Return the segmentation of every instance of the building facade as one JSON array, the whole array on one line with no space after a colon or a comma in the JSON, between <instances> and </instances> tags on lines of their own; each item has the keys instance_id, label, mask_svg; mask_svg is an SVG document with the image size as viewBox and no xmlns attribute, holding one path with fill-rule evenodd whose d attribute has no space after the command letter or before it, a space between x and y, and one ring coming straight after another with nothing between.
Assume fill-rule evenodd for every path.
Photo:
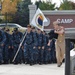
<instances>
[{"instance_id":1,"label":"building facade","mask_svg":"<svg viewBox=\"0 0 75 75\"><path fill-rule=\"evenodd\" d=\"M42 9L42 11L47 19L49 21L45 23L44 24L44 29L47 33L48 32L52 29L53 29L53 23L52 25L53 21L56 21L57 20L61 25L65 27L65 29L66 37L65 35L66 38L75 39L75 10L59 10L55 11L57 10L50 11L52 10L47 11L49 10L45 10L43 11ZM30 14L30 18L29 16L30 19L29 22L31 22L37 9L36 5L29 5Z\"/></svg>"}]
</instances>

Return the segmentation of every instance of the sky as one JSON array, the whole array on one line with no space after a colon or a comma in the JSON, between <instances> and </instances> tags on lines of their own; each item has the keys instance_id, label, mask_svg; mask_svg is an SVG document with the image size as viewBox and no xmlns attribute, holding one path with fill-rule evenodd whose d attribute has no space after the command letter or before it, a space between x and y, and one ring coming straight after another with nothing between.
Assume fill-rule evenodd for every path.
<instances>
[{"instance_id":1,"label":"sky","mask_svg":"<svg viewBox=\"0 0 75 75\"><path fill-rule=\"evenodd\" d=\"M40 0L43 1L52 1L52 3L56 3L56 6L59 7L61 2L64 0ZM31 2L35 3L35 1L40 1L38 0L31 0ZM75 2L75 0L68 0L74 2Z\"/></svg>"}]
</instances>

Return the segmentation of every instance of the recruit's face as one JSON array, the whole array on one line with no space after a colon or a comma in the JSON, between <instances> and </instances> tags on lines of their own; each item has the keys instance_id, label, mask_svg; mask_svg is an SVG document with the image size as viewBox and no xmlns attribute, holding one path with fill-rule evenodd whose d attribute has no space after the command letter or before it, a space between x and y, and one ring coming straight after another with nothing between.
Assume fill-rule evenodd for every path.
<instances>
[{"instance_id":1,"label":"recruit's face","mask_svg":"<svg viewBox=\"0 0 75 75\"><path fill-rule=\"evenodd\" d=\"M32 32L35 32L35 29L32 29Z\"/></svg>"},{"instance_id":2,"label":"recruit's face","mask_svg":"<svg viewBox=\"0 0 75 75\"><path fill-rule=\"evenodd\" d=\"M27 27L27 31L31 31L31 27Z\"/></svg>"},{"instance_id":3,"label":"recruit's face","mask_svg":"<svg viewBox=\"0 0 75 75\"><path fill-rule=\"evenodd\" d=\"M42 32L44 36L45 34L44 30L43 32Z\"/></svg>"},{"instance_id":4,"label":"recruit's face","mask_svg":"<svg viewBox=\"0 0 75 75\"><path fill-rule=\"evenodd\" d=\"M40 35L41 31L41 30L37 30L37 31Z\"/></svg>"}]
</instances>

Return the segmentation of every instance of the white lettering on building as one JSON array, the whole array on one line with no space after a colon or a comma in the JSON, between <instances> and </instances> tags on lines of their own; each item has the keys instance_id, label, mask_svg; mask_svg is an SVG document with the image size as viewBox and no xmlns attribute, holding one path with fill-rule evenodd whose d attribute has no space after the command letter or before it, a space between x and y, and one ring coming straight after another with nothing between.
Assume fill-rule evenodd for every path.
<instances>
[{"instance_id":1,"label":"white lettering on building","mask_svg":"<svg viewBox=\"0 0 75 75\"><path fill-rule=\"evenodd\" d=\"M72 23L73 21L73 19L58 19L56 20L60 23Z\"/></svg>"}]
</instances>

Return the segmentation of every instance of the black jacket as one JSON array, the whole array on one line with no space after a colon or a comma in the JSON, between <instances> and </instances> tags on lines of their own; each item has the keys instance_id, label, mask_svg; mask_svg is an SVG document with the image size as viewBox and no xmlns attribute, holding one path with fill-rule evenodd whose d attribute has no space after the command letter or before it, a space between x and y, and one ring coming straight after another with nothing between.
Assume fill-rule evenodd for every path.
<instances>
[{"instance_id":1,"label":"black jacket","mask_svg":"<svg viewBox=\"0 0 75 75\"><path fill-rule=\"evenodd\" d=\"M53 39L53 38L57 39L58 38L58 34L54 33L54 30L51 30L49 33L49 39Z\"/></svg>"}]
</instances>

